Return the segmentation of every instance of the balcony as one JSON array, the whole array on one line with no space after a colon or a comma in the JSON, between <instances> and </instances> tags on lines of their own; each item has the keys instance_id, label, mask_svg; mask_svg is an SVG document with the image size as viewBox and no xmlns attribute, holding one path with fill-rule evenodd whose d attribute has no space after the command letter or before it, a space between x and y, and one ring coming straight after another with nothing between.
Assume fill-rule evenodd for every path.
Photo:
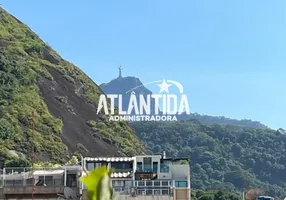
<instances>
[{"instance_id":1,"label":"balcony","mask_svg":"<svg viewBox=\"0 0 286 200\"><path fill-rule=\"evenodd\" d=\"M134 170L131 168L117 169L119 168L113 168L115 173L119 173L130 172Z\"/></svg>"},{"instance_id":2,"label":"balcony","mask_svg":"<svg viewBox=\"0 0 286 200\"><path fill-rule=\"evenodd\" d=\"M139 167L138 166L136 172L151 173L157 173L158 171L158 169L156 168L145 168L143 169Z\"/></svg>"}]
</instances>

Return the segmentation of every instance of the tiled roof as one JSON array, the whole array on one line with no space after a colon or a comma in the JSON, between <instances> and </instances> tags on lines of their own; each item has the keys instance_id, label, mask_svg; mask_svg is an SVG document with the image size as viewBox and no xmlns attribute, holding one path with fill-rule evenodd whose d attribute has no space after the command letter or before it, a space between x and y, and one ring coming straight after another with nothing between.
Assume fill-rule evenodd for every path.
<instances>
[{"instance_id":1,"label":"tiled roof","mask_svg":"<svg viewBox=\"0 0 286 200\"><path fill-rule=\"evenodd\" d=\"M99 161L114 162L124 162L122 161L129 162L134 160L134 158L132 157L99 157L93 158L89 157L84 159L87 161Z\"/></svg>"}]
</instances>

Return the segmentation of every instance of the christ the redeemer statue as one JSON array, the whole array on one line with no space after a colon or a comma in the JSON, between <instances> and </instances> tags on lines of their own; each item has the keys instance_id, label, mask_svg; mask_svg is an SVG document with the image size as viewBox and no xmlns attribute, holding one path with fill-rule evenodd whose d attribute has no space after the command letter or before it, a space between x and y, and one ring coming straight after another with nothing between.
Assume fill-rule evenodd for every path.
<instances>
[{"instance_id":1,"label":"christ the redeemer statue","mask_svg":"<svg viewBox=\"0 0 286 200\"><path fill-rule=\"evenodd\" d=\"M119 77L122 78L122 71L123 69L121 65L118 69L119 69Z\"/></svg>"}]
</instances>

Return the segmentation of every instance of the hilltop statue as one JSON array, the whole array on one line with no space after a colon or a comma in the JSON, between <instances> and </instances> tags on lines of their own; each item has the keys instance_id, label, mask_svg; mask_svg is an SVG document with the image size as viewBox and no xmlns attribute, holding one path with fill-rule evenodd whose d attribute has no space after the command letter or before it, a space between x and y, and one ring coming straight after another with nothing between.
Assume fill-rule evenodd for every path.
<instances>
[{"instance_id":1,"label":"hilltop statue","mask_svg":"<svg viewBox=\"0 0 286 200\"><path fill-rule=\"evenodd\" d=\"M123 69L121 65L118 69L119 69L119 78L122 78L122 71Z\"/></svg>"}]
</instances>

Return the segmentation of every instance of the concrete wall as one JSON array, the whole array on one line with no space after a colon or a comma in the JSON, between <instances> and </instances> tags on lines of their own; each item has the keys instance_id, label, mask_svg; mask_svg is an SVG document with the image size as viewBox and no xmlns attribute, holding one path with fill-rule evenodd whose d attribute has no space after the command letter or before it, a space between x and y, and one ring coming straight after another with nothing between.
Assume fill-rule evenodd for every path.
<instances>
[{"instance_id":1,"label":"concrete wall","mask_svg":"<svg viewBox=\"0 0 286 200\"><path fill-rule=\"evenodd\" d=\"M172 165L171 169L172 175L172 179L175 180L189 180L190 178L190 169L189 165Z\"/></svg>"},{"instance_id":2,"label":"concrete wall","mask_svg":"<svg viewBox=\"0 0 286 200\"><path fill-rule=\"evenodd\" d=\"M175 189L174 192L174 199L177 200L190 200L190 189Z\"/></svg>"},{"instance_id":3,"label":"concrete wall","mask_svg":"<svg viewBox=\"0 0 286 200\"><path fill-rule=\"evenodd\" d=\"M170 173L159 173L158 175L158 179L164 179L162 180L167 179L165 180L170 179L168 180L172 179L172 174Z\"/></svg>"},{"instance_id":4,"label":"concrete wall","mask_svg":"<svg viewBox=\"0 0 286 200\"><path fill-rule=\"evenodd\" d=\"M138 195L134 197L132 197L129 195L118 195L118 200L176 200L171 196L166 195L158 196L149 196L145 195L147 196L140 195L140 196ZM88 200L87 195L87 191L85 190L83 190L82 200Z\"/></svg>"}]
</instances>

